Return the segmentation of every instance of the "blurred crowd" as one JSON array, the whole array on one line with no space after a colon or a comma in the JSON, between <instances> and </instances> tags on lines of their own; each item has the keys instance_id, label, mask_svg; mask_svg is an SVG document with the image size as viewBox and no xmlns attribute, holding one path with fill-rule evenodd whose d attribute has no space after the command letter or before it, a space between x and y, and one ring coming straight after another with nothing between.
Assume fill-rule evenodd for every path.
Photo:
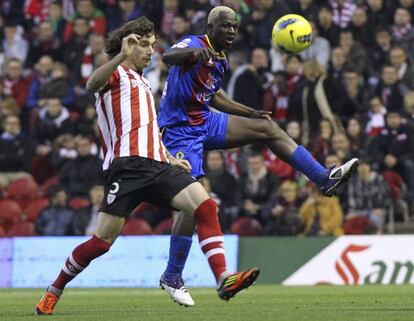
<instances>
[{"instance_id":1,"label":"blurred crowd","mask_svg":"<svg viewBox=\"0 0 414 321\"><path fill-rule=\"evenodd\" d=\"M256 145L228 151L212 151L205 155L206 173L205 186L220 205L220 220L224 231L250 235L327 235L383 233L390 220L409 221L414 194L414 28L412 24L414 0L150 0L0 0L0 188L3 199L13 198L11 187L16 181L29 180L38 186L38 197L44 200L43 205L31 219L37 235L82 235L93 233L103 192L102 162L94 100L94 96L86 91L85 84L92 71L108 59L103 51L106 34L130 20L145 15L155 23L158 37L157 51L145 75L151 82L153 94L159 102L168 70L161 60L161 54L184 35L205 33L208 10L217 5L226 5L235 10L240 24L238 36L232 49L227 55L232 70L224 78L223 88L231 98L254 108L272 111L273 119L298 143L305 145L320 162L328 167L338 165L351 157L360 157L361 163L358 172L339 192L337 197L326 198L299 173L261 146ZM283 54L271 45L271 33L274 22L286 13L298 13L310 20L313 28L313 45L300 55ZM168 233L171 226L171 210L145 205L132 214L147 224L146 230ZM19 204L23 221L27 219L26 202ZM2 223L7 235L8 222Z\"/></svg>"}]
</instances>

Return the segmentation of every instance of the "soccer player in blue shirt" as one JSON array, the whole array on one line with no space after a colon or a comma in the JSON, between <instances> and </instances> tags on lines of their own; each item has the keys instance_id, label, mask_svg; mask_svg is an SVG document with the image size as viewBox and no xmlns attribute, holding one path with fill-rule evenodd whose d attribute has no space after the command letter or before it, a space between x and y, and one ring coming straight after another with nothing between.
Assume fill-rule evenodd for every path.
<instances>
[{"instance_id":1,"label":"soccer player in blue shirt","mask_svg":"<svg viewBox=\"0 0 414 321\"><path fill-rule=\"evenodd\" d=\"M198 179L203 177L203 151L232 148L254 143L263 143L276 155L304 174L317 185L326 196L331 196L339 185L345 182L358 165L358 159L353 159L339 167L327 169L317 162L303 146L299 146L271 119L269 113L251 108L229 99L221 88L222 79L229 66L224 51L230 48L237 34L238 24L235 12L226 6L219 6L211 10L208 17L207 31L205 35L189 36L182 39L163 55L163 62L171 66L160 105L158 120L163 136L163 142L170 152L178 158L184 158L191 163L193 176ZM181 276L191 246L195 223L181 214L174 223L170 245L170 255L167 268L160 280L160 284L176 302L187 306L194 304ZM214 107L219 113L210 111L209 106Z\"/></svg>"}]
</instances>

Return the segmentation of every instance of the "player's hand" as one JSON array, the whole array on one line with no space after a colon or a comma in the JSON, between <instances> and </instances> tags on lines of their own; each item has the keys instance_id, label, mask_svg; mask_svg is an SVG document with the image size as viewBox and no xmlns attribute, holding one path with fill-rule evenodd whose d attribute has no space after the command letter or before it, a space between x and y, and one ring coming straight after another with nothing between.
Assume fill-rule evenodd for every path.
<instances>
[{"instance_id":1,"label":"player's hand","mask_svg":"<svg viewBox=\"0 0 414 321\"><path fill-rule=\"evenodd\" d=\"M193 51L192 61L200 61L205 62L203 61L208 61L217 55L216 54L211 48L198 48Z\"/></svg>"},{"instance_id":2,"label":"player's hand","mask_svg":"<svg viewBox=\"0 0 414 321\"><path fill-rule=\"evenodd\" d=\"M250 117L251 118L260 119L264 119L271 120L271 115L272 113L268 111L260 110L252 110Z\"/></svg>"},{"instance_id":3,"label":"player's hand","mask_svg":"<svg viewBox=\"0 0 414 321\"><path fill-rule=\"evenodd\" d=\"M122 39L122 43L121 52L125 58L127 58L131 55L133 51L135 46L138 45L139 41L141 38L139 35L135 34L131 34Z\"/></svg>"},{"instance_id":4,"label":"player's hand","mask_svg":"<svg viewBox=\"0 0 414 321\"><path fill-rule=\"evenodd\" d=\"M184 159L178 159L171 157L170 158L171 164L174 166L176 166L183 169L184 170L189 173L191 172L192 168L191 164L186 160Z\"/></svg>"}]
</instances>

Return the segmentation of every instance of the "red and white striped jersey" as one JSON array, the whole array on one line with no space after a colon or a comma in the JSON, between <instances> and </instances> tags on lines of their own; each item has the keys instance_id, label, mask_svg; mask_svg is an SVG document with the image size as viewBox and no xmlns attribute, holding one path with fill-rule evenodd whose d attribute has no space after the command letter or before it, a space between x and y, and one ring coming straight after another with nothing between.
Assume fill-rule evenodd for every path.
<instances>
[{"instance_id":1,"label":"red and white striped jersey","mask_svg":"<svg viewBox=\"0 0 414 321\"><path fill-rule=\"evenodd\" d=\"M100 136L100 141L103 151L104 156L103 169L106 170L115 158L131 156L138 156L152 159L162 162L168 162L166 150L162 142L157 120L154 101L148 80L138 73L128 67L120 65L117 69L111 76L105 88L96 94L96 106Z\"/></svg>"}]
</instances>

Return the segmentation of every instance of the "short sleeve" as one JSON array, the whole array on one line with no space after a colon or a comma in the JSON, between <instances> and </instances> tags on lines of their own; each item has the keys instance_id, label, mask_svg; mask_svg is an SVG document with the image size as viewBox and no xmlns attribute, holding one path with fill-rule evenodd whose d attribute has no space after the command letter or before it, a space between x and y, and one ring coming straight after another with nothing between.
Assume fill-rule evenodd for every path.
<instances>
[{"instance_id":1,"label":"short sleeve","mask_svg":"<svg viewBox=\"0 0 414 321\"><path fill-rule=\"evenodd\" d=\"M178 42L171 47L171 49L176 48L198 48L202 47L202 46L196 37L187 37L183 38Z\"/></svg>"},{"instance_id":2,"label":"short sleeve","mask_svg":"<svg viewBox=\"0 0 414 321\"><path fill-rule=\"evenodd\" d=\"M120 78L120 74L118 70L115 70L113 74L110 77L107 83L107 86L111 88L114 84L118 83L118 82Z\"/></svg>"}]
</instances>

